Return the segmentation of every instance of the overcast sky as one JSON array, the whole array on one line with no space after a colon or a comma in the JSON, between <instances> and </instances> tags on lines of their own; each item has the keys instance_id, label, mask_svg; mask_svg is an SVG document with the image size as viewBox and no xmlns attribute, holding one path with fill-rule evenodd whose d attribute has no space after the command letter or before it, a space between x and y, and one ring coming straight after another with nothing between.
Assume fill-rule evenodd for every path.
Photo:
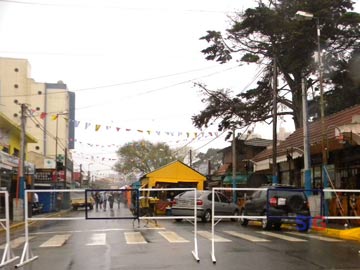
<instances>
[{"instance_id":1,"label":"overcast sky","mask_svg":"<svg viewBox=\"0 0 360 270\"><path fill-rule=\"evenodd\" d=\"M167 142L171 147L189 146L202 152L210 147L222 148L230 145L224 141L224 135L215 140L216 126L208 128L203 135L194 139L194 133L199 131L194 128L190 117L200 112L203 107L198 89L193 87L193 82L202 82L213 88L230 88L239 93L255 80L259 67L240 66L235 62L223 66L206 60L200 51L208 44L198 39L209 30L223 30L229 25L227 15L255 5L255 0L184 0L180 1L160 0L131 0L126 1L96 0L21 0L17 1L0 0L0 57L27 58L32 66L31 76L35 81L53 83L61 80L67 84L69 90L76 92L76 118L80 123L76 130L76 163L103 163L109 165L117 147L129 141L142 139ZM268 132L261 131L263 136L271 139L271 126ZM293 129L292 125L281 123L285 128ZM95 125L99 125L100 129L95 132Z\"/></svg>"}]
</instances>

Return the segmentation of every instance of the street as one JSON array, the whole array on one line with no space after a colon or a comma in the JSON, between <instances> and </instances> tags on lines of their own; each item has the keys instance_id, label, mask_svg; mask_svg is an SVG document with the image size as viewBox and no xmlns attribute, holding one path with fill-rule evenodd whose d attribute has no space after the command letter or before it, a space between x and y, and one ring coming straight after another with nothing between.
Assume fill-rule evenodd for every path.
<instances>
[{"instance_id":1,"label":"street","mask_svg":"<svg viewBox=\"0 0 360 270\"><path fill-rule=\"evenodd\" d=\"M215 245L216 265L211 261L211 224L198 222L197 232L199 263L195 260L192 254L194 247L194 225L186 221L178 222L171 220L159 220L157 226L152 222L141 221L139 225L131 220L113 219L91 219L88 220L42 221L30 227L29 240L31 252L39 258L21 268L26 269L50 269L55 270L74 269L212 269L333 269L360 269L360 242L348 241L325 237L312 233L299 233L284 229L280 231L264 231L256 225L250 225L244 229L239 223L225 220L215 226ZM24 243L24 233L21 229L12 234L12 247L15 254L20 257ZM81 210L68 212L68 216L84 216L86 211ZM104 217L104 212L92 210L92 216L100 215ZM13 269L18 262L2 269Z\"/></svg>"}]
</instances>

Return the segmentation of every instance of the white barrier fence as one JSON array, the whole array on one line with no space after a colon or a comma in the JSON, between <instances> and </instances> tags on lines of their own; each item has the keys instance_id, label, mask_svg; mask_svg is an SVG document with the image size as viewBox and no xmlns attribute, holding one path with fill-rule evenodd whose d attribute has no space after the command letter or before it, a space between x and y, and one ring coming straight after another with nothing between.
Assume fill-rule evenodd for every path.
<instances>
[{"instance_id":1,"label":"white barrier fence","mask_svg":"<svg viewBox=\"0 0 360 270\"><path fill-rule=\"evenodd\" d=\"M197 189L195 188L150 188L152 189L146 188L141 188L140 187L139 192L146 192L161 191L159 192L166 191L193 191L194 193L194 204L193 208L195 213L191 216L176 216L176 219L187 219L194 220L193 225L194 223L194 249L192 253L195 259L199 262L200 260L198 254L197 230ZM149 219L154 220L174 219L174 216L140 216L139 219L141 220L145 220Z\"/></svg>"},{"instance_id":2,"label":"white barrier fence","mask_svg":"<svg viewBox=\"0 0 360 270\"><path fill-rule=\"evenodd\" d=\"M25 219L24 217L25 225L25 243L23 248L22 257L21 255L20 261L16 266L16 267L20 267L28 263L37 259L38 257L33 254L30 247L29 240L29 221L52 220L84 220L87 218L83 217L29 217L28 214L28 205L26 202L24 205L25 212L24 210ZM54 190L25 190L24 201L27 202L28 200L28 193L55 193L64 192L62 193L69 192L84 192L85 194L85 189L66 189L60 190L62 189L58 189Z\"/></svg>"},{"instance_id":3,"label":"white barrier fence","mask_svg":"<svg viewBox=\"0 0 360 270\"><path fill-rule=\"evenodd\" d=\"M262 220L263 219L267 219L268 217L267 215L259 216L251 216L247 215L235 216L230 216L216 215L215 208L215 203L214 199L215 199L214 193L217 191L265 191L269 188L232 188L214 187L212 190L212 215L211 228L212 232L211 249L211 256L213 263L216 263L215 250L215 227L218 222L225 218L227 219L231 218L234 219L238 219L242 218ZM331 193L354 193L352 194L359 193L360 195L360 190L344 189L325 189L321 190L316 190L322 192L321 197L325 200L332 197ZM360 218L359 214L354 216L330 216L323 213L321 217L322 219L333 220L359 220ZM326 203L321 202L319 207L324 207ZM306 190L302 189L294 189L294 191L299 190ZM336 195L335 199L338 200L338 198ZM336 201L337 205L340 202ZM216 218L218 220L215 222Z\"/></svg>"},{"instance_id":4,"label":"white barrier fence","mask_svg":"<svg viewBox=\"0 0 360 270\"><path fill-rule=\"evenodd\" d=\"M87 220L86 216L82 217L28 217L28 204L25 204L25 217L24 221L25 231L25 241L20 261L15 267L20 267L24 265L37 259L38 257L33 254L30 247L29 240L29 221L38 221L61 220ZM195 259L199 262L198 250L197 237L197 219L196 204L197 192L196 188L164 188L160 189L139 189L139 192L162 191L194 191L194 216L177 216L176 218L190 219L194 219L194 249L192 253ZM67 192L68 193L75 192L77 193L82 192L86 193L92 190L78 189L58 189L56 190L25 190L25 194L24 201L28 201L28 193L57 193L61 192L63 193ZM167 216L141 216L133 218L138 218L141 220L174 219L175 217ZM126 192L126 190L122 190Z\"/></svg>"},{"instance_id":5,"label":"white barrier fence","mask_svg":"<svg viewBox=\"0 0 360 270\"><path fill-rule=\"evenodd\" d=\"M6 240L5 247L1 262L0 263L0 268L18 259L18 256L14 256L14 254L11 249L10 242L10 226L9 205L9 195L8 191L0 191L0 194L4 194L5 204L5 218L1 219L0 220L0 224L3 228L5 230L6 236ZM5 222L5 225L2 223Z\"/></svg>"},{"instance_id":6,"label":"white barrier fence","mask_svg":"<svg viewBox=\"0 0 360 270\"><path fill-rule=\"evenodd\" d=\"M212 213L211 228L212 232L211 249L211 256L213 263L216 263L215 250L215 227L218 222L220 222L220 220L224 218L228 219L229 218L233 218L237 219L241 217L237 216L231 216L227 215L227 216L216 215L215 210L215 192L218 191L251 191L264 190L268 190L265 188L230 188L218 187L214 187L212 190ZM267 218L266 214L265 216L247 216L248 218L257 219L265 219ZM218 220L215 224L215 219L219 219Z\"/></svg>"}]
</instances>

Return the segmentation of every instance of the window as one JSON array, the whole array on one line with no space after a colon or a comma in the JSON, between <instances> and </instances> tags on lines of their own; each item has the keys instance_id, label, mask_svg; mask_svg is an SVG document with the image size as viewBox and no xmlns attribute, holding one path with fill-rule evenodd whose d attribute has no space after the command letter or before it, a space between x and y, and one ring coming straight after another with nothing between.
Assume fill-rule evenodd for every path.
<instances>
[{"instance_id":1,"label":"window","mask_svg":"<svg viewBox=\"0 0 360 270\"><path fill-rule=\"evenodd\" d=\"M13 155L17 157L21 156L20 155L20 153L19 149L14 148Z\"/></svg>"}]
</instances>

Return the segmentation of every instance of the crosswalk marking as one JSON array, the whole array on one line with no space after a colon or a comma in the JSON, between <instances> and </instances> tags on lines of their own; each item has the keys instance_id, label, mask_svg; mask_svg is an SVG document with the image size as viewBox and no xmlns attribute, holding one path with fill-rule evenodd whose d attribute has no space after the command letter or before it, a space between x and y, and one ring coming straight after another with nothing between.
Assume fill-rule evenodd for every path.
<instances>
[{"instance_id":1,"label":"crosswalk marking","mask_svg":"<svg viewBox=\"0 0 360 270\"><path fill-rule=\"evenodd\" d=\"M157 232L161 235L169 242L172 243L183 243L190 242L184 238L180 236L176 233L171 231L159 231L161 232Z\"/></svg>"},{"instance_id":2,"label":"crosswalk marking","mask_svg":"<svg viewBox=\"0 0 360 270\"><path fill-rule=\"evenodd\" d=\"M256 237L257 236L252 236L248 234L241 233L233 231L224 231L224 232L233 236L237 237L253 242L270 242L270 240L262 238Z\"/></svg>"},{"instance_id":3,"label":"crosswalk marking","mask_svg":"<svg viewBox=\"0 0 360 270\"><path fill-rule=\"evenodd\" d=\"M93 246L106 245L106 234L104 233L95 233L97 234L92 234L90 240L90 242L85 245L87 246Z\"/></svg>"},{"instance_id":4,"label":"crosswalk marking","mask_svg":"<svg viewBox=\"0 0 360 270\"><path fill-rule=\"evenodd\" d=\"M125 237L127 245L128 244L147 244L147 242L144 238L140 232L125 232Z\"/></svg>"},{"instance_id":5,"label":"crosswalk marking","mask_svg":"<svg viewBox=\"0 0 360 270\"><path fill-rule=\"evenodd\" d=\"M63 245L64 245L65 242L70 238L71 234L65 234L61 235L56 235L52 237L48 240L39 246L42 247L59 247Z\"/></svg>"},{"instance_id":6,"label":"crosswalk marking","mask_svg":"<svg viewBox=\"0 0 360 270\"><path fill-rule=\"evenodd\" d=\"M326 242L343 242L343 240L310 233L302 233L291 231L287 231L278 233L266 231L256 231L254 236L254 232L246 232L227 230L221 231L230 237L230 236L246 240L251 242L258 243L264 242L264 243L273 241L269 237L280 239L285 241L294 242L306 242L310 239L314 239ZM71 233L66 234L62 233L53 236L46 241L42 243L37 242L40 248L49 247L60 247L64 245L72 235ZM174 231L168 230L163 231L158 231L159 237L163 237L167 241L172 244L179 243L187 243L192 241L192 239L188 240ZM148 244L141 231L129 231L123 233L127 244ZM85 246L95 246L106 245L107 232L101 233L93 233L89 235L89 239ZM21 236L12 240L10 244L13 249L18 248L25 243L25 237ZM212 240L212 235L211 231L202 230L197 232L198 235L210 241ZM214 242L232 242L231 238L225 238L215 234L214 237ZM6 244L1 244L0 249L4 249ZM35 236L30 236L29 241L35 238ZM268 236L268 237L262 237L259 235ZM33 245L32 240L30 245Z\"/></svg>"},{"instance_id":7,"label":"crosswalk marking","mask_svg":"<svg viewBox=\"0 0 360 270\"><path fill-rule=\"evenodd\" d=\"M197 233L201 236L209 240L212 240L212 233L207 231L198 231ZM214 242L231 242L231 240L221 237L215 234L214 235Z\"/></svg>"},{"instance_id":8,"label":"crosswalk marking","mask_svg":"<svg viewBox=\"0 0 360 270\"><path fill-rule=\"evenodd\" d=\"M12 249L14 249L18 247L24 243L25 241L25 237L19 237L15 239L10 242L10 245ZM0 246L0 249L4 249L5 248L5 244L4 244ZM30 236L29 239L29 241L34 238L35 238L34 236Z\"/></svg>"},{"instance_id":9,"label":"crosswalk marking","mask_svg":"<svg viewBox=\"0 0 360 270\"><path fill-rule=\"evenodd\" d=\"M277 238L288 241L293 242L307 242L307 240L302 239L288 236L281 234L275 233L264 231L258 231L258 233L262 233L261 234Z\"/></svg>"},{"instance_id":10,"label":"crosswalk marking","mask_svg":"<svg viewBox=\"0 0 360 270\"><path fill-rule=\"evenodd\" d=\"M299 236L301 236L309 238L316 239L328 242L343 242L342 240L333 238L326 237L312 234L301 233L297 232L285 232L288 234Z\"/></svg>"}]
</instances>

